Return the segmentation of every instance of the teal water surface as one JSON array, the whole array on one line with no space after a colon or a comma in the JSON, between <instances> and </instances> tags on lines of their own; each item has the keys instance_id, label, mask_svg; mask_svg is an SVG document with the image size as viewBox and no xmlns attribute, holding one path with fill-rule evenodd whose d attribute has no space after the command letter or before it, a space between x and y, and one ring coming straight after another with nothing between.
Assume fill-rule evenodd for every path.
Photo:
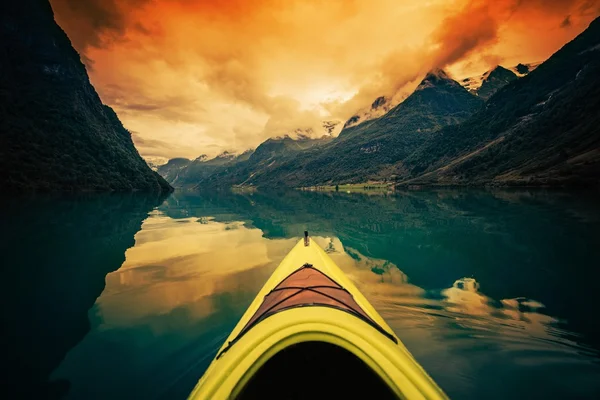
<instances>
[{"instance_id":1,"label":"teal water surface","mask_svg":"<svg viewBox=\"0 0 600 400\"><path fill-rule=\"evenodd\" d=\"M3 208L10 211L1 249L15 267L5 274L13 284L11 306L3 305L4 322L17 321L13 349L28 348L24 362L14 350L14 362L24 365L18 379L40 372L30 366L45 362L52 385L43 389L68 399L185 398L264 282L307 228L372 303L420 363L452 398L600 398L600 332L598 320L600 281L600 208L597 196L589 193L518 190L425 190L384 194L360 194L309 192L263 193L175 193L163 201L132 196L36 201ZM46 291L32 299L32 288ZM28 347L32 341L40 342L34 350Z\"/></svg>"}]
</instances>

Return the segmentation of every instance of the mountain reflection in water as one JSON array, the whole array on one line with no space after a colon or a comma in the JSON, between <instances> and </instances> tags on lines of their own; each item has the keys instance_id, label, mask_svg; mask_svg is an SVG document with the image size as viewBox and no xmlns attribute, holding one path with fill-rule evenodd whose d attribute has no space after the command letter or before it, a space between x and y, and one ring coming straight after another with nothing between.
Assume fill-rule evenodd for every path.
<instances>
[{"instance_id":1,"label":"mountain reflection in water","mask_svg":"<svg viewBox=\"0 0 600 400\"><path fill-rule=\"evenodd\" d=\"M331 193L173 194L145 220L120 269L107 275L105 289L89 313L92 330L68 355L52 377L71 381L68 398L185 398L264 282L306 229L358 286L426 370L452 398L550 398L559 397L594 398L600 396L600 375L598 329L595 317L599 301L592 296L600 289L597 269L600 217L596 199L585 194L517 191L426 191L374 196Z\"/></svg>"},{"instance_id":2,"label":"mountain reflection in water","mask_svg":"<svg viewBox=\"0 0 600 400\"><path fill-rule=\"evenodd\" d=\"M59 364L67 352L81 340L90 329L87 312L102 292L106 274L119 268L125 259L124 252L135 244L134 236L150 212L163 201L165 197L143 194L72 194L68 195L44 195L2 198L0 209L1 232L0 249L2 256L2 280L4 284L0 293L2 352L2 370L0 374L0 395L4 398L56 398L69 389L68 382L63 380L47 383L48 377Z\"/></svg>"}]
</instances>

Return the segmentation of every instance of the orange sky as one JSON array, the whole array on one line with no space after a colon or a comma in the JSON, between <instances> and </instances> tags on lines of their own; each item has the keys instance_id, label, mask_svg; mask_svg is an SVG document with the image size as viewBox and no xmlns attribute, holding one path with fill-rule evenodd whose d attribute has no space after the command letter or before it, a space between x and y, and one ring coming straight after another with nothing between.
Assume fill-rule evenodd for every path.
<instances>
[{"instance_id":1,"label":"orange sky","mask_svg":"<svg viewBox=\"0 0 600 400\"><path fill-rule=\"evenodd\" d=\"M600 0L425 0L421 1L385 0L51 0L58 22L67 33L86 64L92 81L104 102L114 108L126 127L132 131L136 145L143 156L184 157L194 158L204 153L214 155L223 150L243 150L257 145L266 138L287 133L297 128L318 128L323 119L344 120L379 96L410 90L426 71L434 67L444 67L457 78L478 74L497 64L508 66L545 59L578 34L600 13Z\"/></svg>"}]
</instances>

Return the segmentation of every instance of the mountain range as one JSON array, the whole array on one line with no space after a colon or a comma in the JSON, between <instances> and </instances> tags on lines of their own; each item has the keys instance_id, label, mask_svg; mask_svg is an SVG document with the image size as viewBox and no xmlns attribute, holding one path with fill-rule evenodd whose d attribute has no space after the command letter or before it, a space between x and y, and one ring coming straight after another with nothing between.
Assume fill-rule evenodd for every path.
<instances>
[{"instance_id":1,"label":"mountain range","mask_svg":"<svg viewBox=\"0 0 600 400\"><path fill-rule=\"evenodd\" d=\"M386 177L392 174L388 166L396 160L404 158L430 138L433 132L446 125L463 121L482 105L482 100L471 94L440 69L428 74L410 97L381 117L356 125L346 126L336 138L325 136L319 139L300 137L296 140L288 136L266 140L245 160L238 158L207 176L194 174L195 178L183 187L218 187L238 185L271 186L291 186L319 184L328 181L361 181L365 175ZM162 167L158 170L178 187L181 181L173 181L166 173L166 169ZM213 160L206 160L201 163L207 167Z\"/></svg>"},{"instance_id":2,"label":"mountain range","mask_svg":"<svg viewBox=\"0 0 600 400\"><path fill-rule=\"evenodd\" d=\"M9 191L170 191L172 186L199 189L241 187L303 187L376 181L396 185L598 185L600 178L600 42L600 19L594 20L586 30L543 63L523 64L508 68L498 66L479 76L456 81L442 70L430 70L410 96L379 97L346 121L339 135L335 135L342 125L335 121L324 121L317 131L302 129L265 141L255 149L241 153L225 152L214 158L174 159L160 166L151 161L152 170L136 150L130 134L110 107L103 103L89 80L86 69L67 36L55 22L48 0L23 0L5 4L0 15L0 42L3 46L0 66L0 186Z\"/></svg>"},{"instance_id":3,"label":"mountain range","mask_svg":"<svg viewBox=\"0 0 600 400\"><path fill-rule=\"evenodd\" d=\"M89 80L85 67L64 31L56 24L51 6L47 0L21 0L2 3L0 18L0 169L0 186L7 191L138 191L167 192L173 189L162 177L148 167L134 146L130 132L125 129L114 111L102 102Z\"/></svg>"},{"instance_id":4,"label":"mountain range","mask_svg":"<svg viewBox=\"0 0 600 400\"><path fill-rule=\"evenodd\" d=\"M436 137L406 159L406 166L412 172L404 177L403 183L421 184L520 185L598 185L600 177L600 98L600 19L595 19L587 30L552 56L526 77L513 81L501 89L489 99L484 107L463 124L445 128Z\"/></svg>"},{"instance_id":5,"label":"mountain range","mask_svg":"<svg viewBox=\"0 0 600 400\"><path fill-rule=\"evenodd\" d=\"M511 68L497 67L482 75L457 82L440 69L427 74L412 94L395 106L386 110L389 100L382 96L373 102L370 109L382 114L372 119L350 117L338 137L319 139L285 137L267 140L252 153L234 157L225 164L208 170L212 160L199 161L206 173L187 175L188 166L181 167L180 173L190 177L183 185L164 172L170 168L162 167L158 171L176 186L204 189L238 186L273 187L304 187L375 181L398 185L599 185L600 181L600 86L600 19L595 19L586 30L543 63L521 64Z\"/></svg>"}]
</instances>

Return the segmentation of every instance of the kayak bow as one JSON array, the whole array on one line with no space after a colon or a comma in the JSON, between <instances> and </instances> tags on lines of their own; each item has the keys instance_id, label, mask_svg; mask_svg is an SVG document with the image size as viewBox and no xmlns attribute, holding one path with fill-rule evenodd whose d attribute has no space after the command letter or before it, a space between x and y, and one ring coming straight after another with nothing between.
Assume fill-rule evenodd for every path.
<instances>
[{"instance_id":1,"label":"kayak bow","mask_svg":"<svg viewBox=\"0 0 600 400\"><path fill-rule=\"evenodd\" d=\"M264 398L337 398L350 397L428 399L445 399L446 396L406 349L383 319L326 253L305 234L305 238L296 245L273 273L231 333L190 395L189 399Z\"/></svg>"}]
</instances>

